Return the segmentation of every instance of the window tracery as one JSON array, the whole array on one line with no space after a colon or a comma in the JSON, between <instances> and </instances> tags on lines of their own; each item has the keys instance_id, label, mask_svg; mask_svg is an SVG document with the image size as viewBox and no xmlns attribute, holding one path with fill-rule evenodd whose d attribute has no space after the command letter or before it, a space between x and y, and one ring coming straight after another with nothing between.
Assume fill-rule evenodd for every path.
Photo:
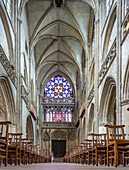
<instances>
[{"instance_id":1,"label":"window tracery","mask_svg":"<svg viewBox=\"0 0 129 170\"><path fill-rule=\"evenodd\" d=\"M45 119L46 122L72 122L72 118L73 108L72 106L66 104L70 104L73 103L73 92L72 87L68 81L63 77L59 75L54 77L46 84L44 92L44 102L47 103L47 106L44 107ZM48 103L49 104L51 105L49 107ZM57 104L60 104L59 107ZM55 106L52 106L54 105L55 103ZM53 105L51 106L52 103ZM65 103L65 107L64 105Z\"/></svg>"}]
</instances>

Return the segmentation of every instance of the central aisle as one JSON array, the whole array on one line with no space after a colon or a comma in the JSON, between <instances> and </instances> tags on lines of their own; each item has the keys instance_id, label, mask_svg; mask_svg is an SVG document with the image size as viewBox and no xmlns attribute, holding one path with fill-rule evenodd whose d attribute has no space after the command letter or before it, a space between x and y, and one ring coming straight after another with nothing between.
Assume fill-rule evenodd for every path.
<instances>
[{"instance_id":1,"label":"central aisle","mask_svg":"<svg viewBox=\"0 0 129 170\"><path fill-rule=\"evenodd\" d=\"M10 165L6 167L1 166L0 169L1 170L3 169L6 170L4 169L9 170L91 170L89 169L95 170L93 169L102 170L106 169L113 170L117 168L112 167L98 166L99 167L94 166L80 165L73 164L67 163L47 163L45 164L38 164L34 165L36 164L30 165L23 165L15 167L14 165L10 166ZM128 167L118 167L117 169L120 170L129 169L129 165Z\"/></svg>"}]
</instances>

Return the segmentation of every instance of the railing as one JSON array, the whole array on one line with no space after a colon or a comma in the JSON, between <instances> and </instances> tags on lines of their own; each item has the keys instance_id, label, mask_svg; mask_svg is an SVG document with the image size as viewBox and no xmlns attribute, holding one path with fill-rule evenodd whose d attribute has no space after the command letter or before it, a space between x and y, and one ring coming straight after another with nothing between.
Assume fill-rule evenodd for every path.
<instances>
[{"instance_id":1,"label":"railing","mask_svg":"<svg viewBox=\"0 0 129 170\"><path fill-rule=\"evenodd\" d=\"M88 106L89 106L94 96L94 84L92 88L90 91L88 98L87 97L88 102Z\"/></svg>"},{"instance_id":2,"label":"railing","mask_svg":"<svg viewBox=\"0 0 129 170\"><path fill-rule=\"evenodd\" d=\"M46 103L50 104L54 104L55 103L60 104L64 103L62 104L70 104L74 103L74 98L56 98L58 99L54 98L43 98L43 101L42 101L45 105Z\"/></svg>"},{"instance_id":3,"label":"railing","mask_svg":"<svg viewBox=\"0 0 129 170\"><path fill-rule=\"evenodd\" d=\"M124 42L126 38L129 33L129 10L128 10L126 15L123 21L121 27L122 25L122 39L121 44L123 44L123 42Z\"/></svg>"},{"instance_id":4,"label":"railing","mask_svg":"<svg viewBox=\"0 0 129 170\"><path fill-rule=\"evenodd\" d=\"M98 85L99 87L104 78L110 67L116 56L116 37L115 39L107 56L101 68L99 75L99 81Z\"/></svg>"},{"instance_id":5,"label":"railing","mask_svg":"<svg viewBox=\"0 0 129 170\"><path fill-rule=\"evenodd\" d=\"M0 62L4 68L10 79L15 87L17 88L17 79L16 74L14 68L10 63L6 55L3 50L1 44L0 47Z\"/></svg>"},{"instance_id":6,"label":"railing","mask_svg":"<svg viewBox=\"0 0 129 170\"><path fill-rule=\"evenodd\" d=\"M75 128L75 123L71 122L42 122L43 129L44 128L55 128L55 126L56 124L56 128Z\"/></svg>"}]
</instances>

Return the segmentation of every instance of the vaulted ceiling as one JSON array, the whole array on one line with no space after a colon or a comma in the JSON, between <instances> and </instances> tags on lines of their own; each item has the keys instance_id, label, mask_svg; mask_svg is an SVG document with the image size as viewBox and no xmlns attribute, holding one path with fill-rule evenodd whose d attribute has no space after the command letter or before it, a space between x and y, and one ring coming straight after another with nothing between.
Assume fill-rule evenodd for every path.
<instances>
[{"instance_id":1,"label":"vaulted ceiling","mask_svg":"<svg viewBox=\"0 0 129 170\"><path fill-rule=\"evenodd\" d=\"M87 49L88 39L89 26L90 16L91 7L87 3L80 0L30 0L26 5L29 26L30 46L31 50L34 50L35 60L36 64L36 68L38 79L41 84L43 79L47 79L51 75L56 72L61 72L71 78L71 79L76 87L76 81L79 75L81 80L82 72L82 56L86 55L88 51ZM57 7L56 2L62 2L61 7Z\"/></svg>"}]
</instances>

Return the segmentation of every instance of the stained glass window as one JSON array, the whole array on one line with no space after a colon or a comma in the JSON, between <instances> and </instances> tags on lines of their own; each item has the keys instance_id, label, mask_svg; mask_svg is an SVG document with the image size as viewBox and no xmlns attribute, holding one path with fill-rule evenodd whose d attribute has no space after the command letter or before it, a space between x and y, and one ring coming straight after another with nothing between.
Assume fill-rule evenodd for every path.
<instances>
[{"instance_id":1,"label":"stained glass window","mask_svg":"<svg viewBox=\"0 0 129 170\"><path fill-rule=\"evenodd\" d=\"M72 114L73 108L71 107L67 107L69 106L65 107L56 107L46 106L44 110L45 110L45 121L48 122L72 122Z\"/></svg>"},{"instance_id":2,"label":"stained glass window","mask_svg":"<svg viewBox=\"0 0 129 170\"><path fill-rule=\"evenodd\" d=\"M5 5L8 13L10 17L11 15L11 0L4 0Z\"/></svg>"},{"instance_id":3,"label":"stained glass window","mask_svg":"<svg viewBox=\"0 0 129 170\"><path fill-rule=\"evenodd\" d=\"M113 0L106 0L106 15L108 15L110 8L112 4Z\"/></svg>"},{"instance_id":4,"label":"stained glass window","mask_svg":"<svg viewBox=\"0 0 129 170\"><path fill-rule=\"evenodd\" d=\"M56 98L69 98L73 96L72 89L71 85L70 84L65 78L60 76L55 76L57 77L53 77L47 84L45 88L45 97Z\"/></svg>"},{"instance_id":5,"label":"stained glass window","mask_svg":"<svg viewBox=\"0 0 129 170\"><path fill-rule=\"evenodd\" d=\"M48 122L72 122L72 118L73 106L67 106L67 104L69 104L73 103L73 92L71 84L66 80L67 79L63 77L59 75L54 77L46 84L44 92L44 102L49 106L46 106L44 107L45 117L45 121ZM60 106L53 106L55 104L60 104ZM50 105L50 107L48 104L54 104L52 106ZM63 106L64 102L66 106Z\"/></svg>"}]
</instances>

